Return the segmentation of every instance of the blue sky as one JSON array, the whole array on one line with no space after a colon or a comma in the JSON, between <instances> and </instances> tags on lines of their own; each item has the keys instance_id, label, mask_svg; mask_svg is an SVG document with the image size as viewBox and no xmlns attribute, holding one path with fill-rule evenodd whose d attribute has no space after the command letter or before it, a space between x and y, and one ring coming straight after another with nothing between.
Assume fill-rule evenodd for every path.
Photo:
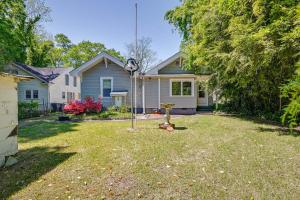
<instances>
[{"instance_id":1,"label":"blue sky","mask_svg":"<svg viewBox=\"0 0 300 200\"><path fill-rule=\"evenodd\" d=\"M180 4L180 0L93 0L46 0L46 4L51 8L51 17L52 21L44 24L46 31L53 35L59 33L63 33L69 37L75 44L83 40L89 40L95 42L102 42L109 48L114 48L124 54L126 53L126 45L134 40L135 14L134 3L138 2L139 11L138 16L138 37L144 36L152 38L152 49L157 52L157 56L159 60L167 58L179 50L180 42L180 36L169 23L163 19L166 12Z\"/></svg>"}]
</instances>

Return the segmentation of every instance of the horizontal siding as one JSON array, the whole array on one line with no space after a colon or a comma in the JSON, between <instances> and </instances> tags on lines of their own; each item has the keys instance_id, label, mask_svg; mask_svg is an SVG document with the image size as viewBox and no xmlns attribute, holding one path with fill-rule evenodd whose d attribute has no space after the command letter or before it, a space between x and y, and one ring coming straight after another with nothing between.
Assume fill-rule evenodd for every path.
<instances>
[{"instance_id":1,"label":"horizontal siding","mask_svg":"<svg viewBox=\"0 0 300 200\"><path fill-rule=\"evenodd\" d=\"M150 79L146 80L145 81L145 104L146 108L159 108L158 95L158 81L159 80L155 79L148 80Z\"/></svg>"},{"instance_id":2,"label":"horizontal siding","mask_svg":"<svg viewBox=\"0 0 300 200\"><path fill-rule=\"evenodd\" d=\"M193 74L193 71L183 69L182 67L177 64L176 65L176 61L166 66L160 70L159 69L158 74Z\"/></svg>"},{"instance_id":3,"label":"horizontal siding","mask_svg":"<svg viewBox=\"0 0 300 200\"><path fill-rule=\"evenodd\" d=\"M90 96L97 100L100 95L100 77L113 77L113 91L127 90L128 92L126 101L129 106L130 104L130 97L131 93L130 88L130 77L129 73L119 66L113 63L109 63L107 69L104 62L100 62L100 63L96 65L87 71L83 72L82 76L81 89L82 97ZM141 107L142 94L141 91L142 85L139 79L137 83L138 87L137 94L138 98L137 107ZM109 98L103 98L102 101L105 107L112 105L113 101L111 97Z\"/></svg>"},{"instance_id":4,"label":"horizontal siding","mask_svg":"<svg viewBox=\"0 0 300 200\"><path fill-rule=\"evenodd\" d=\"M62 96L62 92L65 92L67 98L67 93L68 92L70 92L75 93L75 97L76 101L80 92L80 79L81 78L77 77L77 87L74 87L74 77L69 74L69 72L72 70L70 69L68 70L67 70L52 81L52 83L49 88L50 90L50 103L61 103L59 104L67 103L67 99L68 98L63 99ZM68 74L69 76L69 85L65 85L65 75Z\"/></svg>"},{"instance_id":5,"label":"horizontal siding","mask_svg":"<svg viewBox=\"0 0 300 200\"><path fill-rule=\"evenodd\" d=\"M18 84L18 100L19 102L26 101L32 101L30 100L37 101L39 104L39 108L42 109L43 109L43 105L47 106L47 104L49 109L48 96L48 84L44 83L38 79L36 78L33 79L28 81L20 81ZM37 99L26 99L25 92L27 90L38 90L39 92L39 98ZM19 69L12 65L10 65L9 68L18 71L18 74L23 75L32 76L32 75L23 70Z\"/></svg>"},{"instance_id":6,"label":"horizontal siding","mask_svg":"<svg viewBox=\"0 0 300 200\"><path fill-rule=\"evenodd\" d=\"M0 76L0 132L0 156L8 156L17 153L18 147L17 141L17 137L16 136L12 136L8 137L11 132L16 126L18 123L18 121L17 92L16 90L17 84L14 80L14 78L8 77L4 77Z\"/></svg>"}]
</instances>

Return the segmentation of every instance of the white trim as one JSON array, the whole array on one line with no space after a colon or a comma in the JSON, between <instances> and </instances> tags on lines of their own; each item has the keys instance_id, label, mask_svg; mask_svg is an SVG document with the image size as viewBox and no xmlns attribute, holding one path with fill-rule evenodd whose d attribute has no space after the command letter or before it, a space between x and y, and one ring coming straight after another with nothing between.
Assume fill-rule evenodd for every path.
<instances>
[{"instance_id":1,"label":"white trim","mask_svg":"<svg viewBox=\"0 0 300 200\"><path fill-rule=\"evenodd\" d=\"M103 80L111 80L111 91L113 91L113 77L100 77L100 94L101 98L112 98L110 97L103 97Z\"/></svg>"},{"instance_id":2,"label":"white trim","mask_svg":"<svg viewBox=\"0 0 300 200\"><path fill-rule=\"evenodd\" d=\"M91 68L101 61L106 58L107 59L113 62L125 70L124 67L125 64L117 58L108 54L104 52L102 52L95 57L89 61L85 63L78 68L71 71L70 74L73 76L80 76L82 73L83 72Z\"/></svg>"},{"instance_id":3,"label":"white trim","mask_svg":"<svg viewBox=\"0 0 300 200\"><path fill-rule=\"evenodd\" d=\"M170 79L169 84L169 96L172 97L194 97L194 92L195 86L194 88L195 82L195 80L193 79ZM180 82L181 84L181 95L172 95L172 83L174 82ZM191 82L191 88L192 86L191 90L192 94L190 95L183 95L183 82Z\"/></svg>"},{"instance_id":4,"label":"white trim","mask_svg":"<svg viewBox=\"0 0 300 200\"><path fill-rule=\"evenodd\" d=\"M143 77L142 82L142 96L143 100L142 98L143 104L143 114L146 114L145 105L145 80Z\"/></svg>"},{"instance_id":5,"label":"white trim","mask_svg":"<svg viewBox=\"0 0 300 200\"><path fill-rule=\"evenodd\" d=\"M203 75L187 74L159 74L155 75L147 74L142 76L146 77L150 77L149 78L153 77L153 78L157 77L166 78L195 78L205 76Z\"/></svg>"},{"instance_id":6,"label":"white trim","mask_svg":"<svg viewBox=\"0 0 300 200\"><path fill-rule=\"evenodd\" d=\"M112 91L110 95L111 97L114 96L127 96L128 92L114 92Z\"/></svg>"},{"instance_id":7,"label":"white trim","mask_svg":"<svg viewBox=\"0 0 300 200\"><path fill-rule=\"evenodd\" d=\"M158 78L158 103L159 105L158 106L160 110L161 106L161 89L160 87L161 83L160 85L161 81L160 83L160 78Z\"/></svg>"}]
</instances>

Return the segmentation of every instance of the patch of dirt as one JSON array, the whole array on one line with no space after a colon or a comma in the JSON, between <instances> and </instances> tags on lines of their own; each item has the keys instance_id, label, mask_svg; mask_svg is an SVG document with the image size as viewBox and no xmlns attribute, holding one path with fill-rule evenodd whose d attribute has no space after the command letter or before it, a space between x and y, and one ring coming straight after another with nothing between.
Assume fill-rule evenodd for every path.
<instances>
[{"instance_id":1,"label":"patch of dirt","mask_svg":"<svg viewBox=\"0 0 300 200\"><path fill-rule=\"evenodd\" d=\"M135 187L136 184L133 177L131 176L111 176L106 180L105 185L106 189L107 187L106 194L106 195L111 197L116 196L114 197L126 195L131 189Z\"/></svg>"}]
</instances>

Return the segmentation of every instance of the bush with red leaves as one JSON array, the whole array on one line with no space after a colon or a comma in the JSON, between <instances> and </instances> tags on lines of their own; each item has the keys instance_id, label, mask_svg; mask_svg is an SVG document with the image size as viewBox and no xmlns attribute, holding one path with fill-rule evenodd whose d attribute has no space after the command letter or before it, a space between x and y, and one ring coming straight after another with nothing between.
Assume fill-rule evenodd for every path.
<instances>
[{"instance_id":1,"label":"bush with red leaves","mask_svg":"<svg viewBox=\"0 0 300 200\"><path fill-rule=\"evenodd\" d=\"M101 111L102 107L102 103L100 97L97 102L95 101L90 97L86 97L84 101L73 101L70 103L64 106L64 113L78 115L85 113L97 113Z\"/></svg>"}]
</instances>

